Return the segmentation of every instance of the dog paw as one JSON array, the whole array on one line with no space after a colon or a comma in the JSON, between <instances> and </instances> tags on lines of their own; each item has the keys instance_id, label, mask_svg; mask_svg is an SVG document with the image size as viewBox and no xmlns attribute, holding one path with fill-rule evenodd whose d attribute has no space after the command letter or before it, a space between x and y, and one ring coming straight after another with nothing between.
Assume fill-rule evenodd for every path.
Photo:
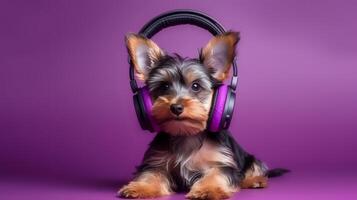
<instances>
[{"instance_id":1,"label":"dog paw","mask_svg":"<svg viewBox=\"0 0 357 200\"><path fill-rule=\"evenodd\" d=\"M217 200L226 199L230 197L231 195L231 193L227 192L220 187L200 187L202 188L192 189L191 190L185 197L192 200Z\"/></svg>"},{"instance_id":2,"label":"dog paw","mask_svg":"<svg viewBox=\"0 0 357 200\"><path fill-rule=\"evenodd\" d=\"M267 184L268 179L265 177L259 177L258 179L257 177L255 184L252 186L255 188L263 188L267 187L268 182Z\"/></svg>"},{"instance_id":3,"label":"dog paw","mask_svg":"<svg viewBox=\"0 0 357 200\"><path fill-rule=\"evenodd\" d=\"M135 199L136 198L152 198L159 197L165 195L160 189L160 187L155 186L155 185L143 182L132 182L127 185L123 186L118 192L117 195L118 197Z\"/></svg>"},{"instance_id":4,"label":"dog paw","mask_svg":"<svg viewBox=\"0 0 357 200\"><path fill-rule=\"evenodd\" d=\"M242 181L241 186L243 188L266 188L268 184L268 178L263 176L257 176L255 177L248 177Z\"/></svg>"}]
</instances>

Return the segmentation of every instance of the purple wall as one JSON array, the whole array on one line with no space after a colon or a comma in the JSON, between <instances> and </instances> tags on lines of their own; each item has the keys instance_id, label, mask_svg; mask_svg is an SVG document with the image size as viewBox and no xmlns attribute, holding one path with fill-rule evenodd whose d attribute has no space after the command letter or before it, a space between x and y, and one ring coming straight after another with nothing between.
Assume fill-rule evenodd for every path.
<instances>
[{"instance_id":1,"label":"purple wall","mask_svg":"<svg viewBox=\"0 0 357 200\"><path fill-rule=\"evenodd\" d=\"M137 31L148 20L161 12L177 8L191 8L203 11L218 19L226 28L241 31L242 39L239 45L239 64L240 80L237 106L231 128L236 139L248 150L264 160L272 167L282 166L298 171L351 169L357 167L357 103L357 52L356 3L352 1L210 1L153 1L141 4L145 1L0 1L0 176L24 175L56 177L63 176L94 177L108 177L127 180L141 159L147 145L153 136L139 128L131 101L132 95L129 89L127 55L123 40L125 33ZM203 30L189 26L182 26L165 30L154 38L159 45L171 52L175 52L194 57L211 36Z\"/></svg>"}]
</instances>

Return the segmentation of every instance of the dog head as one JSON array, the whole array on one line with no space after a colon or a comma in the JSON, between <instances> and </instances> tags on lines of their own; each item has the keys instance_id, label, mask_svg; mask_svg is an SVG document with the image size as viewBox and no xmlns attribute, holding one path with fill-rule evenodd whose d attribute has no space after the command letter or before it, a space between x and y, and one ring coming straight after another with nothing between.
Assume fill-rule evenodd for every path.
<instances>
[{"instance_id":1,"label":"dog head","mask_svg":"<svg viewBox=\"0 0 357 200\"><path fill-rule=\"evenodd\" d=\"M227 78L235 55L235 49L239 39L239 33L235 32L227 32L227 33L213 37L201 51L199 58L183 58L177 54L173 55L166 54L160 47L151 40L136 34L128 34L126 37L126 45L133 64L137 78L145 82L149 89L153 104L152 113L154 118L162 131L174 135L193 135L201 132L206 129L215 84L222 82Z\"/></svg>"}]
</instances>

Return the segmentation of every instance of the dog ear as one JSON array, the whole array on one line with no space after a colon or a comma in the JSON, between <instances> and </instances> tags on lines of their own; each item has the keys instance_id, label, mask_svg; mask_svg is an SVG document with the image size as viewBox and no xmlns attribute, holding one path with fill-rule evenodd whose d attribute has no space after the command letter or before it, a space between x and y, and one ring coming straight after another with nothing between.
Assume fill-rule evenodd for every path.
<instances>
[{"instance_id":1,"label":"dog ear","mask_svg":"<svg viewBox=\"0 0 357 200\"><path fill-rule=\"evenodd\" d=\"M128 52L130 56L130 58L134 66L135 72L136 75L138 79L145 81L147 78L147 76L150 71L154 65L154 63L160 59L164 54L162 50L153 41L142 36L136 34L131 33L127 35L126 35L125 39Z\"/></svg>"},{"instance_id":2,"label":"dog ear","mask_svg":"<svg viewBox=\"0 0 357 200\"><path fill-rule=\"evenodd\" d=\"M236 46L240 38L239 32L228 32L221 35L218 35L212 38L208 43L202 50L200 55L200 59L203 64L214 72L213 77L218 80L221 81L225 80L228 76L233 60L235 56L235 52Z\"/></svg>"}]
</instances>

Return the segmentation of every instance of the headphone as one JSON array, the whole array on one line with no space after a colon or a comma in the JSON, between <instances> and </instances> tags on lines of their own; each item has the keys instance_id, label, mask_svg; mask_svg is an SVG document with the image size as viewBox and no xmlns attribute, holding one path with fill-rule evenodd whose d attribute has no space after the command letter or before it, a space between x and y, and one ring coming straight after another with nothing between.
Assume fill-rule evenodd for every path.
<instances>
[{"instance_id":1,"label":"headphone","mask_svg":"<svg viewBox=\"0 0 357 200\"><path fill-rule=\"evenodd\" d=\"M207 30L213 35L223 34L225 30L218 22L205 14L197 11L189 10L174 10L162 14L154 18L144 25L139 34L145 37L150 38L163 29L168 27L185 24L188 24L197 26ZM236 89L238 81L238 71L235 58L233 61L233 72L230 85L221 84L215 87L208 119L206 129L211 132L218 132L225 129L228 129L231 121L234 109ZM152 116L152 109L153 103L147 86L139 87L135 79L133 64L129 57L130 71L129 69L130 84L133 94L134 92L133 98L136 114L139 122L142 129L152 132L161 131Z\"/></svg>"}]
</instances>

